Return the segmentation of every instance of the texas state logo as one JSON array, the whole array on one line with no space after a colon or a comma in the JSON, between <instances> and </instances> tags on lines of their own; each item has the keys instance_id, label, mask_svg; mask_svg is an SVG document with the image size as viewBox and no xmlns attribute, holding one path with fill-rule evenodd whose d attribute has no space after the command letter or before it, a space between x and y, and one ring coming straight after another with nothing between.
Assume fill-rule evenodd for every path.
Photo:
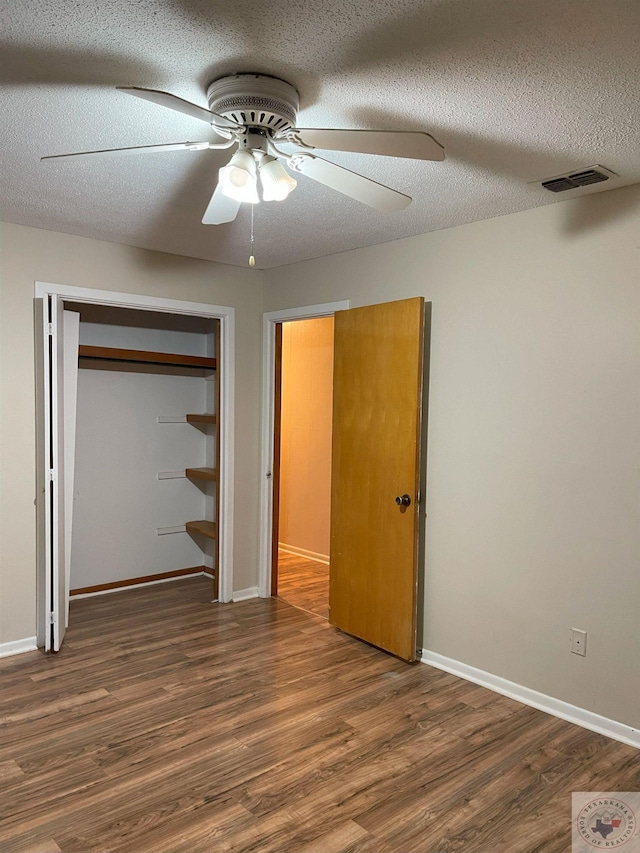
<instances>
[{"instance_id":1,"label":"texas state logo","mask_svg":"<svg viewBox=\"0 0 640 853\"><path fill-rule=\"evenodd\" d=\"M640 840L637 833L636 816L634 810L637 805L638 794L634 792L587 793L573 794L573 853L580 853L584 850L614 850L620 848L626 853L633 853L640 850Z\"/></svg>"}]
</instances>

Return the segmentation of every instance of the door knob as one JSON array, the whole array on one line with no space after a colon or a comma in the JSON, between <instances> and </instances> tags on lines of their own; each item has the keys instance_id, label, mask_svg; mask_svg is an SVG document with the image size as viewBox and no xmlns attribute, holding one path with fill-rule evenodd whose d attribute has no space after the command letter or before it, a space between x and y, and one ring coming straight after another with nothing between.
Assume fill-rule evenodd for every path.
<instances>
[{"instance_id":1,"label":"door knob","mask_svg":"<svg viewBox=\"0 0 640 853\"><path fill-rule=\"evenodd\" d=\"M398 506L402 506L407 507L411 505L411 498L408 494L404 494L404 495L395 497L395 501Z\"/></svg>"}]
</instances>

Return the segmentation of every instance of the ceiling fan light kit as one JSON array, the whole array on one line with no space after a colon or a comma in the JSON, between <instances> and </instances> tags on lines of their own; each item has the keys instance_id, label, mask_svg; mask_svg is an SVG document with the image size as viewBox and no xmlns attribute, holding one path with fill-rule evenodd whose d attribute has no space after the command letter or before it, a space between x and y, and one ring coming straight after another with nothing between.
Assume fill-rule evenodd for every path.
<instances>
[{"instance_id":1,"label":"ceiling fan light kit","mask_svg":"<svg viewBox=\"0 0 640 853\"><path fill-rule=\"evenodd\" d=\"M279 201L284 200L297 185L297 181L291 176L287 172L282 165L279 160L271 155L264 155L259 162L259 170L262 187L262 193L264 201Z\"/></svg>"},{"instance_id":2,"label":"ceiling fan light kit","mask_svg":"<svg viewBox=\"0 0 640 853\"><path fill-rule=\"evenodd\" d=\"M228 164L219 170L219 183L222 191L228 198L247 203L259 203L257 184L257 172L255 159L250 151L246 149L239 149L233 156Z\"/></svg>"},{"instance_id":3,"label":"ceiling fan light kit","mask_svg":"<svg viewBox=\"0 0 640 853\"><path fill-rule=\"evenodd\" d=\"M276 157L268 153L268 138L252 129L239 140L239 148L228 164L219 170L219 184L224 195L239 202L255 204L261 200L258 191L258 175L260 179L263 201L282 201L297 186L297 182L290 176Z\"/></svg>"},{"instance_id":4,"label":"ceiling fan light kit","mask_svg":"<svg viewBox=\"0 0 640 853\"><path fill-rule=\"evenodd\" d=\"M444 161L444 149L429 133L410 131L380 131L340 129L301 129L296 127L299 99L297 90L286 81L264 74L240 73L215 80L206 90L209 110L166 92L132 87L117 87L127 94L206 122L223 142L189 142L87 152L42 158L76 157L85 154L151 153L159 151L189 150L196 151L239 146L229 162L219 170L219 180L202 220L203 224L219 225L235 220L242 203L260 203L259 182L263 201L283 201L298 184L284 167L283 160L290 169L379 211L388 213L401 210L411 203L411 197L317 156L316 149L350 152L431 161ZM280 148L282 144L293 145L295 149L291 154Z\"/></svg>"}]
</instances>

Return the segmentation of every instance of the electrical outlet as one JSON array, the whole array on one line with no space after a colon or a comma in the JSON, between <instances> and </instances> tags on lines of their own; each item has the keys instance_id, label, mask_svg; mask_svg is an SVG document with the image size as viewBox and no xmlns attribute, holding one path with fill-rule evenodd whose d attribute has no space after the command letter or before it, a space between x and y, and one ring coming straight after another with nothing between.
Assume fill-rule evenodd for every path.
<instances>
[{"instance_id":1,"label":"electrical outlet","mask_svg":"<svg viewBox=\"0 0 640 853\"><path fill-rule=\"evenodd\" d=\"M576 628L570 628L570 649L572 653L582 656L586 656L586 652L587 632Z\"/></svg>"}]
</instances>

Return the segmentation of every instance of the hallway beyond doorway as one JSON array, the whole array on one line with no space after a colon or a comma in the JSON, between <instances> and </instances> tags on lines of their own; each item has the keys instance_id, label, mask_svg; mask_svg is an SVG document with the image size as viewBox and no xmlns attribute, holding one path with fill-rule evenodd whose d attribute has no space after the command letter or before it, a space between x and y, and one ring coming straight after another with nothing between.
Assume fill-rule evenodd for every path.
<instances>
[{"instance_id":1,"label":"hallway beyond doorway","mask_svg":"<svg viewBox=\"0 0 640 853\"><path fill-rule=\"evenodd\" d=\"M329 566L325 564L299 556L283 550L279 548L278 557L278 596L288 603L300 609L326 619L329 619Z\"/></svg>"}]
</instances>

